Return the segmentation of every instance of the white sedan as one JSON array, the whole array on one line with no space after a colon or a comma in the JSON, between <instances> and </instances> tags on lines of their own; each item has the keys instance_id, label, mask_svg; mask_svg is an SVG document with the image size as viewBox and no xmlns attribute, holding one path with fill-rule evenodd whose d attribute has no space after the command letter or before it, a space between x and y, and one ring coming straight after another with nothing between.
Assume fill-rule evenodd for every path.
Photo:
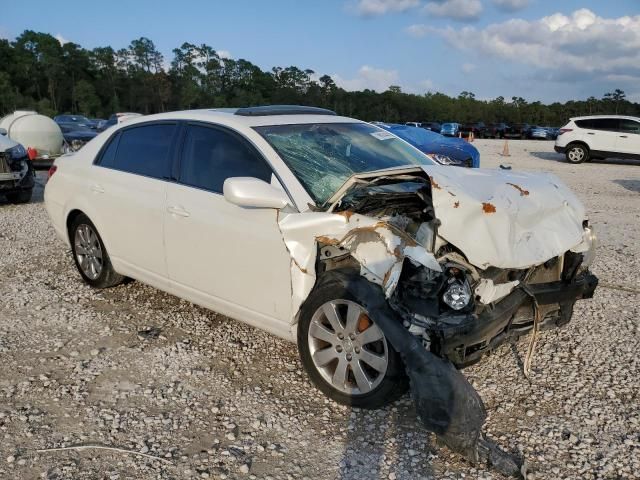
<instances>
[{"instance_id":1,"label":"white sedan","mask_svg":"<svg viewBox=\"0 0 640 480\"><path fill-rule=\"evenodd\" d=\"M56 159L45 193L46 209L58 234L71 248L81 279L95 288L111 287L130 277L297 343L303 364L313 383L332 399L345 404L375 409L405 393L409 380L423 422L453 448L473 457L461 438L479 438L460 432L479 431L485 416L480 399L457 369L478 361L486 352L525 333L569 322L575 301L592 296L598 280L587 271L594 252L594 237L580 202L557 178L545 175L440 166L394 135L375 126L317 108L277 106L222 110L185 111L140 117L113 128L88 143L81 151Z\"/></svg>"}]
</instances>

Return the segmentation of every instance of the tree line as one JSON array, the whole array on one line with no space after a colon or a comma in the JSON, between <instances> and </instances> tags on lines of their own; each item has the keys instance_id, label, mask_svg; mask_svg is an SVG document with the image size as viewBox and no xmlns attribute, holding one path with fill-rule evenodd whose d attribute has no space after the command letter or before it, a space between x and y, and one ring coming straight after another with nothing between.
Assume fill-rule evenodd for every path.
<instances>
[{"instance_id":1,"label":"tree line","mask_svg":"<svg viewBox=\"0 0 640 480\"><path fill-rule=\"evenodd\" d=\"M194 108L231 107L270 104L300 104L329 108L341 114L369 121L376 120L388 122L423 121L491 122L524 123L561 126L572 116L591 114L617 114L640 115L640 104L628 101L624 92L619 89L606 93L603 97L549 104L529 102L520 97L480 100L470 91L461 92L456 98L437 91L417 94L403 92L399 86L390 86L387 91L379 93L373 90L347 91L339 87L329 75L318 76L313 70L296 67L274 67L269 71L264 71L249 60L225 58L210 46L185 43L173 50L173 58L168 66L152 40L143 37L132 41L128 47L116 50L109 46L86 49L72 42L62 44L50 34L26 30L13 41L0 39L0 115L19 109L33 109L50 116L62 113L75 113L104 118L117 111L133 111L145 114Z\"/></svg>"}]
</instances>

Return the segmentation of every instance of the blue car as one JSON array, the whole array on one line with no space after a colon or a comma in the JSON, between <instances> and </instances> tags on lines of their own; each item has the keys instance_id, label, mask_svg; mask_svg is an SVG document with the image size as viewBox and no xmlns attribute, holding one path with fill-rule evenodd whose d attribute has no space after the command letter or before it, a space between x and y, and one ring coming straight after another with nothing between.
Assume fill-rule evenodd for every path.
<instances>
[{"instance_id":1,"label":"blue car","mask_svg":"<svg viewBox=\"0 0 640 480\"><path fill-rule=\"evenodd\" d=\"M440 133L445 136L450 137L457 137L459 133L460 125L461 124L455 123L445 123L440 126L442 127L441 128Z\"/></svg>"},{"instance_id":2,"label":"blue car","mask_svg":"<svg viewBox=\"0 0 640 480\"><path fill-rule=\"evenodd\" d=\"M449 165L466 167L479 168L480 164L480 155L478 150L472 145L466 141L458 138L449 138L437 133L421 128L406 125L377 123L376 125L394 134L417 148L424 153L429 154L433 159L442 164Z\"/></svg>"}]
</instances>

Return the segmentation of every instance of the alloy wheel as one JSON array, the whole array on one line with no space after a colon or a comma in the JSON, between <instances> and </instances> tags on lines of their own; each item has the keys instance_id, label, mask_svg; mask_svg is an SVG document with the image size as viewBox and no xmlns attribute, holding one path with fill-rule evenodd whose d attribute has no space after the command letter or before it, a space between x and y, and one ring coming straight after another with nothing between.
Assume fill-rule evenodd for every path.
<instances>
[{"instance_id":1,"label":"alloy wheel","mask_svg":"<svg viewBox=\"0 0 640 480\"><path fill-rule=\"evenodd\" d=\"M585 155L585 153L583 149L579 147L575 147L571 149L570 149L568 153L568 155L569 159L573 162L578 162L582 161Z\"/></svg>"},{"instance_id":2,"label":"alloy wheel","mask_svg":"<svg viewBox=\"0 0 640 480\"><path fill-rule=\"evenodd\" d=\"M363 307L353 301L338 299L323 304L314 314L311 320L308 335L309 348L314 365L323 378L337 390L352 395L365 394L375 389L384 379L389 363L389 354L386 340L380 328L371 321Z\"/></svg>"},{"instance_id":3,"label":"alloy wheel","mask_svg":"<svg viewBox=\"0 0 640 480\"><path fill-rule=\"evenodd\" d=\"M80 224L75 232L74 243L76 259L83 273L91 280L96 280L101 274L103 267L103 252L97 234L92 227L86 224Z\"/></svg>"}]
</instances>

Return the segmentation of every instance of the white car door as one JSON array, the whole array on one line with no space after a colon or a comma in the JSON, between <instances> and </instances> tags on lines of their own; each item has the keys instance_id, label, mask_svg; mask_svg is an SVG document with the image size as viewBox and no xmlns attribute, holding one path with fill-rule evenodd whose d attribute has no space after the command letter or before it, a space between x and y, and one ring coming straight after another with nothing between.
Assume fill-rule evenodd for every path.
<instances>
[{"instance_id":1,"label":"white car door","mask_svg":"<svg viewBox=\"0 0 640 480\"><path fill-rule=\"evenodd\" d=\"M180 160L179 182L168 185L165 227L166 255L171 286L184 296L195 302L280 335L288 330L291 313L291 296L290 257L287 251L277 222L278 212L273 209L239 207L226 201L222 193L224 180L231 177L254 177L267 181L271 180L272 170L255 148L238 134L221 127L190 123L186 128Z\"/></svg>"},{"instance_id":2,"label":"white car door","mask_svg":"<svg viewBox=\"0 0 640 480\"><path fill-rule=\"evenodd\" d=\"M119 131L109 141L96 163L94 172L87 185L96 217L95 221L107 246L116 271L162 287L167 277L163 237L163 229L167 180L170 176L173 139L177 132L177 123L161 122L133 126Z\"/></svg>"},{"instance_id":3,"label":"white car door","mask_svg":"<svg viewBox=\"0 0 640 480\"><path fill-rule=\"evenodd\" d=\"M618 119L612 118L600 118L596 119L589 119L575 122L583 129L583 138L587 143L592 151L611 152L615 152L618 134Z\"/></svg>"},{"instance_id":4,"label":"white car door","mask_svg":"<svg viewBox=\"0 0 640 480\"><path fill-rule=\"evenodd\" d=\"M617 141L617 147L616 151L622 153L632 155L640 156L640 121L629 119L621 119Z\"/></svg>"}]
</instances>

